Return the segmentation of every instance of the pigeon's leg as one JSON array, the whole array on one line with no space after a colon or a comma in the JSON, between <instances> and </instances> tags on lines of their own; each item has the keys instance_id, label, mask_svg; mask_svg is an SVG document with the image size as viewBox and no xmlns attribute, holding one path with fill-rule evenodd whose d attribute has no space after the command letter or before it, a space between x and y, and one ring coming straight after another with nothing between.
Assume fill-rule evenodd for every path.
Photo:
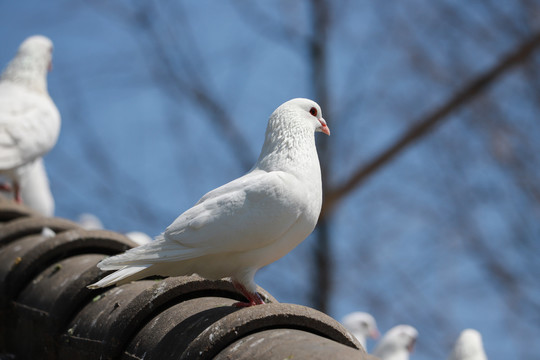
<instances>
[{"instance_id":1,"label":"pigeon's leg","mask_svg":"<svg viewBox=\"0 0 540 360\"><path fill-rule=\"evenodd\" d=\"M20 194L20 187L18 183L19 182L15 182L14 181L13 186L8 183L0 183L0 191L9 192L14 192L14 198L15 202L21 204L22 202L22 198Z\"/></svg>"},{"instance_id":2,"label":"pigeon's leg","mask_svg":"<svg viewBox=\"0 0 540 360\"><path fill-rule=\"evenodd\" d=\"M20 187L18 182L14 182L13 184L14 198L16 203L21 204L22 204L22 198L20 192Z\"/></svg>"},{"instance_id":3,"label":"pigeon's leg","mask_svg":"<svg viewBox=\"0 0 540 360\"><path fill-rule=\"evenodd\" d=\"M238 307L249 307L251 306L265 304L265 303L257 292L253 293L249 292L243 285L233 280L233 284L235 288L247 298L248 302L238 302L234 304L233 305L233 306Z\"/></svg>"},{"instance_id":4,"label":"pigeon's leg","mask_svg":"<svg viewBox=\"0 0 540 360\"><path fill-rule=\"evenodd\" d=\"M12 192L13 190L12 186L8 183L0 183L0 191L8 192Z\"/></svg>"}]
</instances>

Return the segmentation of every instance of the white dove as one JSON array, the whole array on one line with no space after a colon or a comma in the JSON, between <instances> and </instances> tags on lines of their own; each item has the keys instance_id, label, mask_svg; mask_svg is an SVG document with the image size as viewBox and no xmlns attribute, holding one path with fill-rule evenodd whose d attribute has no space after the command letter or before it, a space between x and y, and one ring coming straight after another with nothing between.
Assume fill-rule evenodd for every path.
<instances>
[{"instance_id":1,"label":"white dove","mask_svg":"<svg viewBox=\"0 0 540 360\"><path fill-rule=\"evenodd\" d=\"M342 323L357 339L366 350L366 337L370 337L376 340L379 336L379 333L376 322L372 315L368 313L364 312L354 312L347 315L342 319Z\"/></svg>"},{"instance_id":2,"label":"white dove","mask_svg":"<svg viewBox=\"0 0 540 360\"><path fill-rule=\"evenodd\" d=\"M476 330L472 329L464 329L461 333L457 340L449 357L448 360L488 360L484 350L482 341L482 337L480 333Z\"/></svg>"},{"instance_id":3,"label":"white dove","mask_svg":"<svg viewBox=\"0 0 540 360\"><path fill-rule=\"evenodd\" d=\"M20 46L17 53L0 77L0 174L9 178L12 182L12 186L8 184L2 184L1 188L5 190L13 190L17 202L21 203L20 186L20 167L41 157L55 145L60 131L60 115L47 90L47 71L52 68L52 42L46 37L38 35L27 38Z\"/></svg>"},{"instance_id":4,"label":"white dove","mask_svg":"<svg viewBox=\"0 0 540 360\"><path fill-rule=\"evenodd\" d=\"M103 223L101 221L96 215L89 213L83 213L78 216L77 221L77 222L83 229L88 230L100 230L104 229Z\"/></svg>"},{"instance_id":5,"label":"white dove","mask_svg":"<svg viewBox=\"0 0 540 360\"><path fill-rule=\"evenodd\" d=\"M389 330L382 338L375 348L373 355L380 358L382 360L409 360L409 355L413 350L418 336L418 332L414 327L407 325L397 325Z\"/></svg>"},{"instance_id":6,"label":"white dove","mask_svg":"<svg viewBox=\"0 0 540 360\"><path fill-rule=\"evenodd\" d=\"M264 303L256 291L254 276L258 269L275 261L291 251L313 231L320 213L322 202L322 187L320 166L315 144L314 132L318 131L329 135L330 131L322 115L319 105L311 100L298 98L282 104L270 116L261 153L254 167L245 175L207 193L192 207L179 216L165 231L152 242L130 250L125 253L105 259L97 265L103 270L118 270L88 287L95 288L124 283L154 275L175 276L196 274L209 279L231 278L234 285L247 299L248 303L237 303L236 306L250 306Z\"/></svg>"},{"instance_id":7,"label":"white dove","mask_svg":"<svg viewBox=\"0 0 540 360\"><path fill-rule=\"evenodd\" d=\"M131 231L124 234L131 240L139 245L143 245L152 241L152 239L150 236L143 232L137 231Z\"/></svg>"}]
</instances>

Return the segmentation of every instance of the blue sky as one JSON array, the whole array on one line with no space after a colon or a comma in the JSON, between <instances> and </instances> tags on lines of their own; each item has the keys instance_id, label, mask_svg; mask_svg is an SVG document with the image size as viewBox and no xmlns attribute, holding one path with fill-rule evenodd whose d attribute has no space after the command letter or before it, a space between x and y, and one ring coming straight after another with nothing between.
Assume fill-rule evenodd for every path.
<instances>
[{"instance_id":1,"label":"blue sky","mask_svg":"<svg viewBox=\"0 0 540 360\"><path fill-rule=\"evenodd\" d=\"M540 329L509 315L508 306L493 280L483 270L484 263L470 253L462 226L469 225L502 247L514 235L509 218L519 218L523 204L513 183L490 156L483 134L468 121L472 115L462 110L427 139L408 150L345 200L331 220L335 270L331 316L339 319L350 311L362 310L374 313L382 332L399 323L409 323L419 329L420 337L414 359L445 358L457 333L468 326L482 331L490 360L512 358L519 347L520 358L532 358L540 349L536 341L531 351L523 345L540 333ZM156 85L152 51L141 28L131 26L105 8L78 1L24 1L0 3L0 64L5 67L24 38L37 33L49 36L55 44L53 72L49 74L49 90L62 115L62 130L57 146L45 157L59 216L74 219L83 212L95 213L109 230L122 231L140 230L155 236L206 192L244 173L220 132L191 100ZM328 181L337 182L389 143L412 122L442 102L458 85L494 62L514 44L515 38L494 32L482 45L453 33L451 23L437 22L437 8L418 0L415 7L394 3L393 9L349 2L331 35L329 69L333 118L325 116L332 130L330 158L334 167ZM190 61L183 70L188 78L203 77L206 86L220 99L249 144L249 155L255 160L263 140L267 117L281 103L293 97L313 97L304 51L276 38L272 25L256 32L250 22L264 22L264 15L280 22L292 21L299 33L306 32L308 21L304 2L274 2L276 7L261 6L262 15L247 19L229 1L182 2L182 19L170 19L175 13L162 14L179 37L191 28L191 41L178 42L183 52L197 51L201 61ZM313 246L310 237L291 254L257 273L256 281L281 301L308 305L312 267L307 261ZM535 108L516 74L507 78L492 90L506 112L534 130ZM394 28L403 16L414 26L429 29L423 39L436 62L432 68L415 62ZM468 16L490 24L479 9L466 5ZM444 68L453 61L465 61L464 71L448 73ZM526 217L523 226L531 235L539 233L533 217ZM511 263L520 263L520 253L508 253ZM488 196L476 206L471 199L484 199L482 193ZM515 9L502 7L512 17ZM521 95L515 101L508 93Z\"/></svg>"}]
</instances>

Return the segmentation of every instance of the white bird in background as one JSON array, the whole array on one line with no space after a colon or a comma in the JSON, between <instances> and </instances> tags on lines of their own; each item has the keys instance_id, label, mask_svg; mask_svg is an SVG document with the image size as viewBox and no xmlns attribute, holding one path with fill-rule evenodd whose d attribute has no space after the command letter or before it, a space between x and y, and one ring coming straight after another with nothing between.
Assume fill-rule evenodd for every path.
<instances>
[{"instance_id":1,"label":"white bird in background","mask_svg":"<svg viewBox=\"0 0 540 360\"><path fill-rule=\"evenodd\" d=\"M54 216L55 203L50 188L49 182L42 158L38 158L38 159L20 167L19 171L20 177L19 177L22 200L24 204L35 210L44 216L49 217Z\"/></svg>"},{"instance_id":2,"label":"white bird in background","mask_svg":"<svg viewBox=\"0 0 540 360\"><path fill-rule=\"evenodd\" d=\"M53 44L48 38L39 35L27 38L20 46L16 55L1 75L0 80L0 174L9 178L13 184L2 184L1 189L6 190L13 190L16 201L20 203L22 199L20 193L20 171L21 167L43 156L55 145L60 131L60 115L47 90L47 71L52 69L52 56Z\"/></svg>"},{"instance_id":3,"label":"white bird in background","mask_svg":"<svg viewBox=\"0 0 540 360\"><path fill-rule=\"evenodd\" d=\"M480 333L476 330L472 329L464 329L461 333L457 340L449 357L448 360L488 360L484 350L482 341L482 337Z\"/></svg>"},{"instance_id":4,"label":"white bird in background","mask_svg":"<svg viewBox=\"0 0 540 360\"><path fill-rule=\"evenodd\" d=\"M342 319L342 323L357 339L366 350L366 337L370 337L376 340L379 336L379 333L376 322L372 315L364 312L354 312L347 315Z\"/></svg>"},{"instance_id":5,"label":"white bird in background","mask_svg":"<svg viewBox=\"0 0 540 360\"><path fill-rule=\"evenodd\" d=\"M42 230L41 234L42 236L47 238L51 238L55 236L56 236L56 232L50 228L48 227L43 227Z\"/></svg>"},{"instance_id":6,"label":"white bird in background","mask_svg":"<svg viewBox=\"0 0 540 360\"><path fill-rule=\"evenodd\" d=\"M102 223L100 219L96 216L92 214L88 213L83 213L78 216L77 222L83 229L88 230L100 230L104 228Z\"/></svg>"},{"instance_id":7,"label":"white bird in background","mask_svg":"<svg viewBox=\"0 0 540 360\"><path fill-rule=\"evenodd\" d=\"M236 306L248 306L265 303L256 291L254 276L258 269L275 261L291 251L313 231L320 213L322 202L322 187L320 166L316 149L314 133L318 131L329 135L330 131L322 115L319 105L309 99L293 99L279 106L270 116L261 153L254 167L245 175L207 193L192 207L179 216L163 233L150 243L130 250L125 253L105 259L97 265L103 270L118 270L88 287L95 288L124 283L154 275L175 276L196 274L209 279L231 278L234 285L247 299L249 303L237 303Z\"/></svg>"},{"instance_id":8,"label":"white bird in background","mask_svg":"<svg viewBox=\"0 0 540 360\"><path fill-rule=\"evenodd\" d=\"M413 350L418 336L418 332L414 327L407 325L397 325L391 329L384 335L375 348L373 355L380 358L382 360L409 360L409 355Z\"/></svg>"},{"instance_id":9,"label":"white bird in background","mask_svg":"<svg viewBox=\"0 0 540 360\"><path fill-rule=\"evenodd\" d=\"M143 245L148 243L152 241L152 239L150 236L143 232L137 231L131 231L125 234L125 235L133 241L139 245Z\"/></svg>"}]
</instances>

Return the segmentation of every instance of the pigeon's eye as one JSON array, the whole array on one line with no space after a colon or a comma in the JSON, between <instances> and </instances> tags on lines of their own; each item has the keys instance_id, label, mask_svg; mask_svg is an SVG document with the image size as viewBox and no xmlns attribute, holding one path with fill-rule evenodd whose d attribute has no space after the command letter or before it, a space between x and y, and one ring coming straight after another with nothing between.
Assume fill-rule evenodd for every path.
<instances>
[{"instance_id":1,"label":"pigeon's eye","mask_svg":"<svg viewBox=\"0 0 540 360\"><path fill-rule=\"evenodd\" d=\"M312 107L309 112L311 112L309 113L313 116L317 116L318 113L316 108L314 107Z\"/></svg>"}]
</instances>

